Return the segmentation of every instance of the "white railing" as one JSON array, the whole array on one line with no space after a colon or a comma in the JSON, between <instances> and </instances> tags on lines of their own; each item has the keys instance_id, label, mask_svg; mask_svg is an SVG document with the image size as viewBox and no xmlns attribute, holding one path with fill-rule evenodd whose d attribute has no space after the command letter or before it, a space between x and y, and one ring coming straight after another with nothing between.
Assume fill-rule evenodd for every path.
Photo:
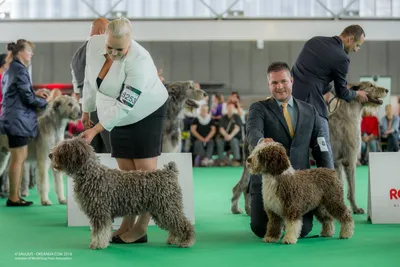
<instances>
[{"instance_id":1,"label":"white railing","mask_svg":"<svg viewBox=\"0 0 400 267\"><path fill-rule=\"evenodd\" d=\"M102 16L111 18L123 15L131 19L149 19L153 20L168 19L172 20L181 19L289 19L382 19L400 18L400 0L0 0L0 20L87 20Z\"/></svg>"}]
</instances>

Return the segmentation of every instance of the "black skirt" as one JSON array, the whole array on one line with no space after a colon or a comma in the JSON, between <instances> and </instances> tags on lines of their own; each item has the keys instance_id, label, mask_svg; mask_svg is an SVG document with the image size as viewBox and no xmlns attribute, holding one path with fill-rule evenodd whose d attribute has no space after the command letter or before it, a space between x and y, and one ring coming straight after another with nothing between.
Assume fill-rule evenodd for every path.
<instances>
[{"instance_id":1,"label":"black skirt","mask_svg":"<svg viewBox=\"0 0 400 267\"><path fill-rule=\"evenodd\" d=\"M160 108L145 118L135 123L129 125L116 127L113 128L110 133L111 151L111 156L115 158L140 159L156 157L160 155L162 150L162 131L166 115L168 101L166 101Z\"/></svg>"}]
</instances>

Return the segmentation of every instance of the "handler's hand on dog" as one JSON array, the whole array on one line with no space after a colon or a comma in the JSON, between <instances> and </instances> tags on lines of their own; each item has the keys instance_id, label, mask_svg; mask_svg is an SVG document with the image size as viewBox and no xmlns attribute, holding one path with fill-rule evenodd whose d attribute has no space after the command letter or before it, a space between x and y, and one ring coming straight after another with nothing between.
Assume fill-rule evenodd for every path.
<instances>
[{"instance_id":1,"label":"handler's hand on dog","mask_svg":"<svg viewBox=\"0 0 400 267\"><path fill-rule=\"evenodd\" d=\"M367 97L368 93L364 91L359 90L361 91L356 91L357 95L356 97L360 99L362 103L364 103L368 101L368 95Z\"/></svg>"},{"instance_id":2,"label":"handler's hand on dog","mask_svg":"<svg viewBox=\"0 0 400 267\"><path fill-rule=\"evenodd\" d=\"M262 143L274 142L275 141L271 138L264 138L262 141Z\"/></svg>"},{"instance_id":3,"label":"handler's hand on dog","mask_svg":"<svg viewBox=\"0 0 400 267\"><path fill-rule=\"evenodd\" d=\"M97 134L97 132L93 129L91 128L84 131L84 132L79 135L79 137L80 137L88 144L90 144L92 140Z\"/></svg>"},{"instance_id":4,"label":"handler's hand on dog","mask_svg":"<svg viewBox=\"0 0 400 267\"><path fill-rule=\"evenodd\" d=\"M43 98L47 100L49 99L49 94L47 94L47 93L43 91L38 91L40 92L36 92L35 95L39 97Z\"/></svg>"}]
</instances>

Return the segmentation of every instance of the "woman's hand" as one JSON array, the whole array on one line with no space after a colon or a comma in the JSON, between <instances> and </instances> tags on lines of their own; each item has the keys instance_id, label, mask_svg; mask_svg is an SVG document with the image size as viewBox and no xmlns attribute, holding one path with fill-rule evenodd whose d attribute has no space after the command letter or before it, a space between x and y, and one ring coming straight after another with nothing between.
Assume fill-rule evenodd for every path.
<instances>
[{"instance_id":1,"label":"woman's hand","mask_svg":"<svg viewBox=\"0 0 400 267\"><path fill-rule=\"evenodd\" d=\"M50 95L43 91L37 91L36 93L35 91L35 96L43 98L47 100L48 100L49 96Z\"/></svg>"},{"instance_id":2,"label":"woman's hand","mask_svg":"<svg viewBox=\"0 0 400 267\"><path fill-rule=\"evenodd\" d=\"M92 140L96 135L104 130L104 127L100 124L102 123L98 123L92 128L90 128L86 130L78 136L85 140L87 144L90 144Z\"/></svg>"},{"instance_id":3,"label":"woman's hand","mask_svg":"<svg viewBox=\"0 0 400 267\"><path fill-rule=\"evenodd\" d=\"M88 144L90 144L93 139L98 133L94 128L91 128L84 131L84 132L79 135L79 137L80 137Z\"/></svg>"},{"instance_id":4,"label":"woman's hand","mask_svg":"<svg viewBox=\"0 0 400 267\"><path fill-rule=\"evenodd\" d=\"M87 112L83 112L82 115L81 120L84 126L84 129L88 129L92 128L94 124L93 123L90 119L90 114Z\"/></svg>"}]
</instances>

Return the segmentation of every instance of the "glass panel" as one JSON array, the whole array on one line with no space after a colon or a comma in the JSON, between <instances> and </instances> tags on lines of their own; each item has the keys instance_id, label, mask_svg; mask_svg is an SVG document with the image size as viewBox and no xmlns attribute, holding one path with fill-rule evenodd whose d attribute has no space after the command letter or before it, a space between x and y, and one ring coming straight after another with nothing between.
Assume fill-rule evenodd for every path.
<instances>
[{"instance_id":1,"label":"glass panel","mask_svg":"<svg viewBox=\"0 0 400 267\"><path fill-rule=\"evenodd\" d=\"M103 16L112 8L114 13L119 11L126 12L128 18L147 18L151 19L164 18L215 18L217 14L225 12L229 6L233 11L241 11L247 18L302 17L332 17L332 13L337 14L347 7L341 16L380 17L400 17L400 0L278 0L239 0L235 4L235 0L123 0L118 3L119 0L6 0L0 8L0 19L79 19L93 19L99 15ZM107 15L111 20L112 12ZM224 18L230 18L225 14Z\"/></svg>"}]
</instances>

